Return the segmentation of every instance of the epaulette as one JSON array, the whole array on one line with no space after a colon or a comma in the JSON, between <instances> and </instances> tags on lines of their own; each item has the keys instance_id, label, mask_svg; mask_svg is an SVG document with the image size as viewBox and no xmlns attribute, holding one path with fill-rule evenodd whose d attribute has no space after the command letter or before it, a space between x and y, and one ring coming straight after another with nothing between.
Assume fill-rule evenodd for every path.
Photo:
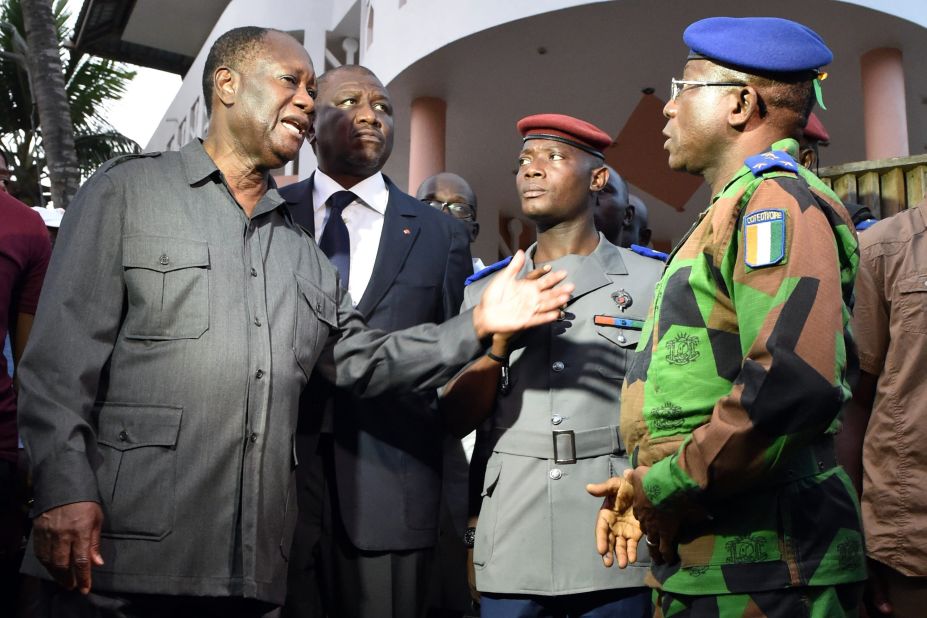
<instances>
[{"instance_id":1,"label":"epaulette","mask_svg":"<svg viewBox=\"0 0 927 618\"><path fill-rule=\"evenodd\" d=\"M875 224L878 223L879 219L871 218L854 225L857 232L860 232L871 227Z\"/></svg>"},{"instance_id":2,"label":"epaulette","mask_svg":"<svg viewBox=\"0 0 927 618\"><path fill-rule=\"evenodd\" d=\"M119 156L108 161L105 168L102 171L106 172L123 163L130 160L140 158L158 157L163 153L159 152L150 152L148 153L136 153Z\"/></svg>"},{"instance_id":3,"label":"epaulette","mask_svg":"<svg viewBox=\"0 0 927 618\"><path fill-rule=\"evenodd\" d=\"M781 151L773 150L749 157L744 162L748 167L754 176L758 177L770 170L777 169L798 173L799 165L787 152Z\"/></svg>"},{"instance_id":4,"label":"epaulette","mask_svg":"<svg viewBox=\"0 0 927 618\"><path fill-rule=\"evenodd\" d=\"M490 265L471 275L465 280L465 287L493 273L506 267L511 262L512 258L511 256L500 261Z\"/></svg>"},{"instance_id":5,"label":"epaulette","mask_svg":"<svg viewBox=\"0 0 927 618\"><path fill-rule=\"evenodd\" d=\"M634 244L631 244L630 250L637 254L665 262L668 260L669 254L642 246Z\"/></svg>"}]
</instances>

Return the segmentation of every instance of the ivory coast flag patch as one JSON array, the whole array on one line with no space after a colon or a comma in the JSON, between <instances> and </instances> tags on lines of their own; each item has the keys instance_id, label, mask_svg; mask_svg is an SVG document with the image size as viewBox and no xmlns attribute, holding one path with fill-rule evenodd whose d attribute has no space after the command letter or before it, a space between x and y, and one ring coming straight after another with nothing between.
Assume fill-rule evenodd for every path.
<instances>
[{"instance_id":1,"label":"ivory coast flag patch","mask_svg":"<svg viewBox=\"0 0 927 618\"><path fill-rule=\"evenodd\" d=\"M744 217L744 260L746 265L752 268L757 268L774 265L782 262L785 257L786 245L786 211L781 209L768 209L754 212Z\"/></svg>"}]
</instances>

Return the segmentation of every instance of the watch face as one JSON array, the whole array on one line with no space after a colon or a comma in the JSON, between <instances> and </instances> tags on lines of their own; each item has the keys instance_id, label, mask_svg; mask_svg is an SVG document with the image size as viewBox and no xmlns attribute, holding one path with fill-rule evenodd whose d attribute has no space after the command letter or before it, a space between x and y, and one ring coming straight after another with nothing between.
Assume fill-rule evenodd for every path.
<instances>
[{"instance_id":1,"label":"watch face","mask_svg":"<svg viewBox=\"0 0 927 618\"><path fill-rule=\"evenodd\" d=\"M476 528L471 527L466 529L463 538L465 546L472 548L475 542L475 536Z\"/></svg>"}]
</instances>

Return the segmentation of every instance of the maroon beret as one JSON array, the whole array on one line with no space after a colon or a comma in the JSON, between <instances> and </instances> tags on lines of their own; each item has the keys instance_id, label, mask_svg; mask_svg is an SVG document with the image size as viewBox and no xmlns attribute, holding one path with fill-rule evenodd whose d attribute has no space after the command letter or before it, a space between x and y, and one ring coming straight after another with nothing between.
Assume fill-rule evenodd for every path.
<instances>
[{"instance_id":1,"label":"maroon beret","mask_svg":"<svg viewBox=\"0 0 927 618\"><path fill-rule=\"evenodd\" d=\"M826 145L830 140L830 136L818 117L812 112L809 116L804 132L804 136L807 141L815 141L820 142Z\"/></svg>"},{"instance_id":2,"label":"maroon beret","mask_svg":"<svg viewBox=\"0 0 927 618\"><path fill-rule=\"evenodd\" d=\"M603 151L612 143L611 137L602 130L588 122L570 116L559 114L538 114L522 118L517 124L517 130L523 135L523 141L534 139L548 139L568 144L600 158L604 159Z\"/></svg>"}]
</instances>

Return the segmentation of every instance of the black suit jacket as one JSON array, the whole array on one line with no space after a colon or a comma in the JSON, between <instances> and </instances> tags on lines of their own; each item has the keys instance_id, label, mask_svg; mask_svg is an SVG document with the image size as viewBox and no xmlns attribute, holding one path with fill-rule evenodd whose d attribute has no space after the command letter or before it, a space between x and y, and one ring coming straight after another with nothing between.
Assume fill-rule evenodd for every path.
<instances>
[{"instance_id":1,"label":"black suit jacket","mask_svg":"<svg viewBox=\"0 0 927 618\"><path fill-rule=\"evenodd\" d=\"M362 400L336 389L316 375L303 395L305 405L301 406L301 432L311 432L319 419L311 416L323 401L333 409L334 455L334 477L327 480L337 488L337 507L347 534L356 547L366 550L406 550L433 546L436 542L440 508L443 425L434 407L434 393L394 395ZM392 331L427 322L441 322L457 314L462 303L464 282L472 270L467 227L400 190L386 177L389 195L382 234L371 279L356 307L371 327ZM313 177L279 191L289 201L295 220L310 231L315 229L312 196Z\"/></svg>"}]
</instances>

